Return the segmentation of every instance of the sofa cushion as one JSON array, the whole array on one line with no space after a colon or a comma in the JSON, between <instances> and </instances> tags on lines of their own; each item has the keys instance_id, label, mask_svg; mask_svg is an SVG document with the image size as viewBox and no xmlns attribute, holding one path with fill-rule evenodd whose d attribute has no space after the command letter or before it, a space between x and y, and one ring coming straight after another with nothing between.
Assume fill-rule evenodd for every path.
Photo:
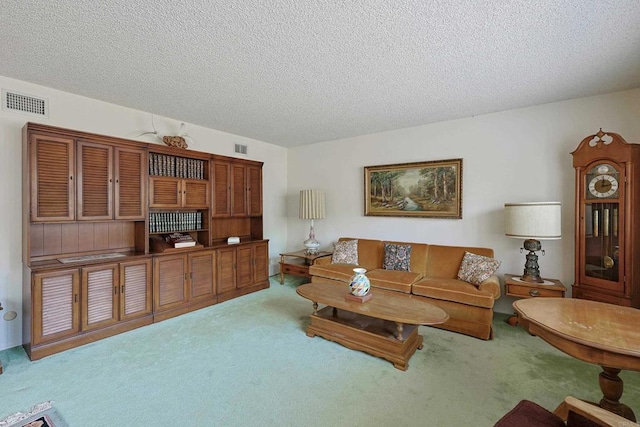
<instances>
[{"instance_id":1,"label":"sofa cushion","mask_svg":"<svg viewBox=\"0 0 640 427\"><path fill-rule=\"evenodd\" d=\"M480 255L490 257L494 257L493 249L484 248L453 246L429 245L425 271L424 274L425 277L456 279L465 252L469 252Z\"/></svg>"},{"instance_id":2,"label":"sofa cushion","mask_svg":"<svg viewBox=\"0 0 640 427\"><path fill-rule=\"evenodd\" d=\"M356 238L346 238L344 237L339 239L339 241L358 240L358 265L370 271L382 267L384 259L384 248L383 241L379 240Z\"/></svg>"},{"instance_id":3,"label":"sofa cushion","mask_svg":"<svg viewBox=\"0 0 640 427\"><path fill-rule=\"evenodd\" d=\"M358 266L346 264L317 264L309 266L309 275L324 278L342 281L346 284L349 284L351 278L354 274L353 269L358 267Z\"/></svg>"},{"instance_id":4,"label":"sofa cushion","mask_svg":"<svg viewBox=\"0 0 640 427\"><path fill-rule=\"evenodd\" d=\"M389 243L401 245L411 245L410 271L418 273L426 277L427 256L429 252L429 245L424 243L407 242L391 241L386 241L386 243Z\"/></svg>"},{"instance_id":5,"label":"sofa cushion","mask_svg":"<svg viewBox=\"0 0 640 427\"><path fill-rule=\"evenodd\" d=\"M410 245L403 245L385 242L384 247L385 255L383 268L387 270L410 271L411 254L412 246Z\"/></svg>"},{"instance_id":6,"label":"sofa cushion","mask_svg":"<svg viewBox=\"0 0 640 427\"><path fill-rule=\"evenodd\" d=\"M404 271L377 269L365 273L370 280L371 287L397 291L405 293L411 293L412 285L420 279L423 276L419 273Z\"/></svg>"},{"instance_id":7,"label":"sofa cushion","mask_svg":"<svg viewBox=\"0 0 640 427\"><path fill-rule=\"evenodd\" d=\"M497 270L501 263L496 259L475 254L466 251L458 272L458 279L468 282L477 286L490 277Z\"/></svg>"},{"instance_id":8,"label":"sofa cushion","mask_svg":"<svg viewBox=\"0 0 640 427\"><path fill-rule=\"evenodd\" d=\"M347 264L358 265L358 240L350 240L348 241L339 241L334 244L334 251L332 257L332 263L337 264Z\"/></svg>"},{"instance_id":9,"label":"sofa cushion","mask_svg":"<svg viewBox=\"0 0 640 427\"><path fill-rule=\"evenodd\" d=\"M490 292L485 290L481 290L477 287L467 282L455 279L429 278L423 278L412 286L412 293L416 295L442 300L456 302L468 305L488 308L492 308L494 304L494 295Z\"/></svg>"}]
</instances>

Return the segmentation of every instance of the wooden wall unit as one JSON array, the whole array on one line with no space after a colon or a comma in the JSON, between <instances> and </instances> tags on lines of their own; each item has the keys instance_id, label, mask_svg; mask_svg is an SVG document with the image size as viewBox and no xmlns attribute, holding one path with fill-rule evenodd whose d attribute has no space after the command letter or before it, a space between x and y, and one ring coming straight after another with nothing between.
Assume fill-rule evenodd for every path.
<instances>
[{"instance_id":1,"label":"wooden wall unit","mask_svg":"<svg viewBox=\"0 0 640 427\"><path fill-rule=\"evenodd\" d=\"M23 128L23 254L24 275L23 292L23 340L25 349L32 360L268 287L268 241L263 240L262 217L262 163L31 123ZM165 243L163 237L170 232L188 233L198 242L195 247L176 249ZM241 244L228 246L227 237L240 236Z\"/></svg>"}]
</instances>

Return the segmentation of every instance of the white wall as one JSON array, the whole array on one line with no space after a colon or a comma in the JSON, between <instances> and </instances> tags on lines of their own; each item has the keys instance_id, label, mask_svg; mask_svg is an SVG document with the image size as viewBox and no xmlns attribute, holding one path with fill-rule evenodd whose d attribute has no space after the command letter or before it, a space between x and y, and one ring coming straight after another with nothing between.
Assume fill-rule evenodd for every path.
<instances>
[{"instance_id":1,"label":"white wall","mask_svg":"<svg viewBox=\"0 0 640 427\"><path fill-rule=\"evenodd\" d=\"M142 131L151 131L151 114L55 90L0 76L0 88L49 99L49 119L43 119L19 113L0 110L0 199L4 202L0 214L0 234L2 241L0 248L0 301L4 309L0 315L14 310L18 315L16 319L9 321L0 317L0 350L22 344L21 309L22 305L21 216L21 130L26 122L31 121L77 130L149 142L157 142L153 136L136 138ZM236 157L243 157L264 162L263 176L264 218L264 237L270 240L270 258L278 260L278 254L284 250L286 242L286 228L285 205L287 174L286 162L287 149L275 145L193 125L187 124L187 130L192 139L189 149ZM179 131L180 118L173 119L154 117L157 131L169 133ZM248 145L248 156L235 155L234 150L234 143Z\"/></svg>"},{"instance_id":2,"label":"white wall","mask_svg":"<svg viewBox=\"0 0 640 427\"><path fill-rule=\"evenodd\" d=\"M327 219L316 221L316 234L326 248L341 235L445 244L490 246L503 263L497 273L518 273L523 269L524 255L519 253L522 241L505 238L502 228L502 211L504 202L559 200L563 205L563 240L542 242L547 254L539 260L544 277L560 278L569 287L573 280L573 191L574 179L571 153L582 139L601 128L621 134L628 142L640 142L640 89L445 122L430 125L287 149L271 144L193 125L186 124L193 140L189 149L232 156L235 142L248 145L249 159L263 161L264 211L264 237L270 239L270 254L273 268L279 251L299 249L308 232L309 222L298 219L298 191L305 188L318 188L327 191ZM12 112L0 111L0 197L5 203L0 213L0 235L4 237L0 250L0 301L5 309L0 315L14 310L19 316L10 322L0 317L0 350L21 344L21 196L21 129L27 121L36 121L51 125L155 143L152 137L135 138L140 132L150 130L150 114L0 76L1 88L49 99L50 117L44 120ZM444 159L463 158L463 220L363 217L363 166ZM158 131L175 132L181 120L156 117ZM510 313L511 298L502 297L497 303L496 310Z\"/></svg>"},{"instance_id":3,"label":"white wall","mask_svg":"<svg viewBox=\"0 0 640 427\"><path fill-rule=\"evenodd\" d=\"M586 136L596 133L600 129L618 133L629 142L640 143L640 89L627 91L503 112L294 148L289 150L287 211L288 221L288 250L300 248L308 233L309 223L297 217L298 191L307 188L319 188L326 192L327 218L315 222L316 237L327 248L339 237L346 236L457 245L491 247L502 262L498 274L510 273L521 274L524 267L524 255L518 251L524 242L504 237L502 220L504 202L547 201L562 201L562 240L541 242L547 255L539 257L542 276L560 279L570 289L574 274L574 172L571 153ZM447 159L463 158L463 218L459 220L376 217L364 216L364 166ZM496 311L511 313L513 298L503 297L496 303Z\"/></svg>"}]
</instances>

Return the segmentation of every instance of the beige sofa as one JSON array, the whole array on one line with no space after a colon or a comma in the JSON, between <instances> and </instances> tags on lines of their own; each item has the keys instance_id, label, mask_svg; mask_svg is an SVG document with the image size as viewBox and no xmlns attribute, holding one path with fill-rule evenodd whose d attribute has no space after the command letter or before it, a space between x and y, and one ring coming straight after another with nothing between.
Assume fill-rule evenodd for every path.
<instances>
[{"instance_id":1,"label":"beige sofa","mask_svg":"<svg viewBox=\"0 0 640 427\"><path fill-rule=\"evenodd\" d=\"M500 297L500 286L498 278L494 275L483 281L479 286L457 279L459 269L466 251L488 257L494 257L493 250L488 248L431 245L422 243L400 242L385 242L411 246L410 271L385 270L383 267L385 254L384 241L358 238L358 265L348 264L333 264L331 257L320 258L309 269L312 282L327 282L348 285L353 274L353 268L360 267L365 268L372 287L391 290L419 296L447 312L450 317L448 321L438 327L483 339L491 339L493 335L492 325L494 301ZM339 241L354 240L356 238L340 238Z\"/></svg>"}]
</instances>

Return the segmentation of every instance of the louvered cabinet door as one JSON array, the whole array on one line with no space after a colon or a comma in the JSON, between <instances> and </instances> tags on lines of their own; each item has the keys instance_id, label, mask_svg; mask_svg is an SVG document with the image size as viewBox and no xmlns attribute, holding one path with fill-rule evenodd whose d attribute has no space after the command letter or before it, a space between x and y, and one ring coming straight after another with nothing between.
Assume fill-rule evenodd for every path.
<instances>
[{"instance_id":1,"label":"louvered cabinet door","mask_svg":"<svg viewBox=\"0 0 640 427\"><path fill-rule=\"evenodd\" d=\"M120 264L120 320L127 320L152 313L151 263L150 258L143 261L134 261Z\"/></svg>"},{"instance_id":2,"label":"louvered cabinet door","mask_svg":"<svg viewBox=\"0 0 640 427\"><path fill-rule=\"evenodd\" d=\"M232 185L231 208L231 216L246 216L248 212L247 207L247 187L246 165L232 164L231 171L232 169Z\"/></svg>"},{"instance_id":3,"label":"louvered cabinet door","mask_svg":"<svg viewBox=\"0 0 640 427\"><path fill-rule=\"evenodd\" d=\"M92 220L113 219L113 146L80 141L78 142L77 175L78 197L77 204L78 220Z\"/></svg>"},{"instance_id":4,"label":"louvered cabinet door","mask_svg":"<svg viewBox=\"0 0 640 427\"><path fill-rule=\"evenodd\" d=\"M229 162L213 161L212 164L213 190L213 210L212 217L227 217L231 215L231 165Z\"/></svg>"},{"instance_id":5,"label":"louvered cabinet door","mask_svg":"<svg viewBox=\"0 0 640 427\"><path fill-rule=\"evenodd\" d=\"M250 216L261 216L263 212L262 211L262 167L250 166L247 168L248 182L248 207Z\"/></svg>"},{"instance_id":6,"label":"louvered cabinet door","mask_svg":"<svg viewBox=\"0 0 640 427\"><path fill-rule=\"evenodd\" d=\"M236 284L237 288L239 288L252 285L254 283L253 272L253 245L237 246L237 261Z\"/></svg>"},{"instance_id":7,"label":"louvered cabinet door","mask_svg":"<svg viewBox=\"0 0 640 427\"><path fill-rule=\"evenodd\" d=\"M75 165L74 140L38 134L30 134L29 139L29 178L31 183L30 196L30 214L32 222L56 221L75 220L75 180L74 175Z\"/></svg>"},{"instance_id":8,"label":"louvered cabinet door","mask_svg":"<svg viewBox=\"0 0 640 427\"><path fill-rule=\"evenodd\" d=\"M154 304L154 311L161 311L179 306L187 301L187 259L186 255L174 255L154 258L154 265L153 272L154 278L153 282Z\"/></svg>"},{"instance_id":9,"label":"louvered cabinet door","mask_svg":"<svg viewBox=\"0 0 640 427\"><path fill-rule=\"evenodd\" d=\"M182 206L186 208L197 208L208 209L209 205L209 188L208 181L185 179L182 183L183 195Z\"/></svg>"},{"instance_id":10,"label":"louvered cabinet door","mask_svg":"<svg viewBox=\"0 0 640 427\"><path fill-rule=\"evenodd\" d=\"M80 327L79 304L80 278L79 269L42 273L34 273L33 278L32 305L32 331L31 342L32 346L44 343L53 342L79 334Z\"/></svg>"},{"instance_id":11,"label":"louvered cabinet door","mask_svg":"<svg viewBox=\"0 0 640 427\"><path fill-rule=\"evenodd\" d=\"M145 150L135 149L115 148L115 219L126 220L144 220L146 213L146 160Z\"/></svg>"},{"instance_id":12,"label":"louvered cabinet door","mask_svg":"<svg viewBox=\"0 0 640 427\"><path fill-rule=\"evenodd\" d=\"M82 330L85 331L105 327L118 322L119 316L119 281L118 277L119 273L119 269L117 264L109 264L82 268Z\"/></svg>"},{"instance_id":13,"label":"louvered cabinet door","mask_svg":"<svg viewBox=\"0 0 640 427\"><path fill-rule=\"evenodd\" d=\"M181 207L182 191L181 179L162 177L149 177L149 206L152 208L177 208Z\"/></svg>"},{"instance_id":14,"label":"louvered cabinet door","mask_svg":"<svg viewBox=\"0 0 640 427\"><path fill-rule=\"evenodd\" d=\"M216 292L218 295L228 291L235 290L236 288L236 250L235 246L230 248L216 249Z\"/></svg>"},{"instance_id":15,"label":"louvered cabinet door","mask_svg":"<svg viewBox=\"0 0 640 427\"><path fill-rule=\"evenodd\" d=\"M214 259L215 261L214 251L206 251L188 254L190 274L189 272L190 282L190 301L212 298L215 294L214 279L215 281L214 266Z\"/></svg>"},{"instance_id":16,"label":"louvered cabinet door","mask_svg":"<svg viewBox=\"0 0 640 427\"><path fill-rule=\"evenodd\" d=\"M253 245L254 249L253 254L254 284L259 282L268 281L269 274L268 261L269 263L268 250L268 242L261 242Z\"/></svg>"}]
</instances>

